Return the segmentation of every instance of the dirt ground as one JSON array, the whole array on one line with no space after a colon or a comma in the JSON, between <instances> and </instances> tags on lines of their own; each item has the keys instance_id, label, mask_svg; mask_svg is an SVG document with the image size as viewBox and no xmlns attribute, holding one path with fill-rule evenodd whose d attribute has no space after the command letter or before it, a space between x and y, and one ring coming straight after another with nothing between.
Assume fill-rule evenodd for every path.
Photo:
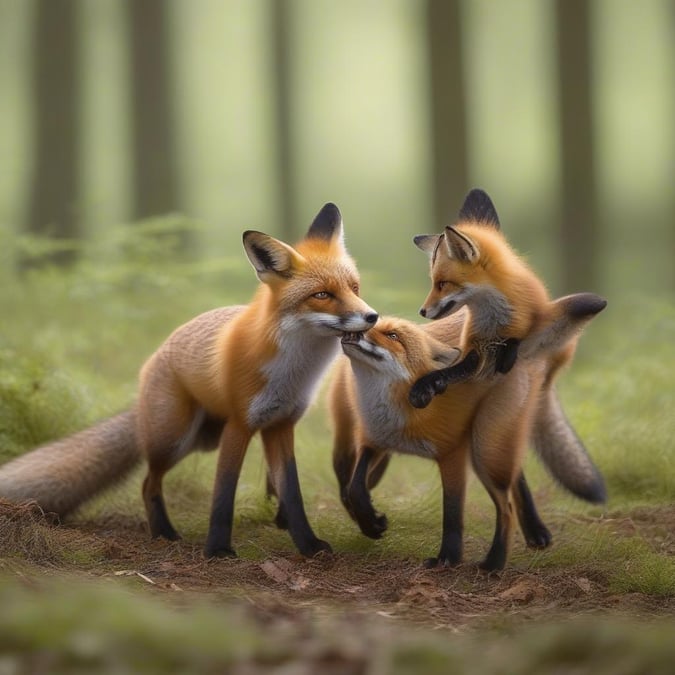
<instances>
[{"instance_id":1,"label":"dirt ground","mask_svg":"<svg viewBox=\"0 0 675 675\"><path fill-rule=\"evenodd\" d=\"M571 567L518 569L512 566L500 573L487 575L469 563L453 569L423 570L419 560L393 559L365 555L338 553L309 560L285 551L261 561L236 559L204 560L199 545L182 541L174 543L149 540L142 519L114 518L54 526L37 508L0 502L0 550L11 555L0 556L0 573L16 577L22 584L35 584L43 577L75 576L140 586L150 594L166 596L178 605L196 597L243 603L259 621L307 621L322 615L350 616L355 620L376 616L380 620L459 632L511 622L563 619L607 612L639 618L675 616L675 597L613 592L607 579L595 569L580 563ZM675 506L636 509L628 515L607 520L607 526L620 535L639 535L662 554L675 555Z\"/></svg>"}]
</instances>

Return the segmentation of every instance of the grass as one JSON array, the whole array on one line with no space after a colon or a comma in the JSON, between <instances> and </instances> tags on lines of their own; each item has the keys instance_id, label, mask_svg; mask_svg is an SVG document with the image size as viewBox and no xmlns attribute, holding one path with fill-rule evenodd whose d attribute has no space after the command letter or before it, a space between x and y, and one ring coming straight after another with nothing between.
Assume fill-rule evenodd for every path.
<instances>
[{"instance_id":1,"label":"grass","mask_svg":"<svg viewBox=\"0 0 675 675\"><path fill-rule=\"evenodd\" d=\"M156 242L156 222L137 228L118 228L105 242L83 246L81 263L68 271L37 267L19 276L10 263L20 245L15 239L0 240L0 311L5 318L0 335L0 462L128 406L134 395L137 370L143 361L173 328L203 309L246 301L255 287L253 272L241 254L200 262L174 257ZM611 593L675 597L675 564L671 547L658 544L672 542L675 450L675 350L675 307L671 301L636 297L616 301L589 327L571 371L562 377L559 388L567 413L606 478L610 497L607 506L587 506L558 490L531 456L525 468L545 519L554 533L554 547L542 552L527 551L517 537L509 566L523 575L563 573L588 577ZM15 664L46 664L55 672L82 670L160 672L224 668L241 661L289 664L307 647L298 637L261 638L259 625L241 617L239 608L190 603L179 609L101 582L74 592L73 582L44 582L48 593L38 596L6 580L15 567L40 561L86 572L102 564L101 552L71 531L67 551L44 523L25 530L19 522L5 539L11 572L0 575L0 604L13 610L0 616L0 671L16 672ZM321 645L311 658L341 659L358 673L358 664L388 663L392 672L441 672L458 663L458 672L531 673L556 659L583 674L580 662L595 664L596 672L666 672L664 662L672 663L672 642L661 627L632 629L619 622L591 628L573 623L560 626L531 626L512 642L496 634L489 649L478 649L470 637L449 645L426 634L407 641L400 633L386 648L336 646L331 634L350 635L349 628L322 625ZM420 560L436 553L440 536L440 483L433 463L397 456L373 499L389 516L390 530L381 541L363 538L341 508L331 466L331 434L322 395L297 427L296 445L300 478L309 517L318 535L358 561ZM288 535L269 525L275 506L264 498L265 469L258 441L248 451L237 496L234 543L242 560L257 561L294 551ZM187 543L201 546L206 533L215 459L214 453L190 456L166 477L167 505ZM493 525L493 507L478 482L472 480L468 498L466 532L467 559L478 560L488 547ZM142 520L139 472L124 485L86 507L80 517L85 521L103 522L112 515ZM410 287L398 293L376 285L367 295L369 304L410 317L416 301ZM145 671L138 665L141 653L149 655ZM422 269L418 301L425 293ZM380 646L378 627L371 637Z\"/></svg>"},{"instance_id":2,"label":"grass","mask_svg":"<svg viewBox=\"0 0 675 675\"><path fill-rule=\"evenodd\" d=\"M39 591L0 584L0 602L13 611L0 613L0 668L5 672L99 672L103 673L246 672L272 672L282 668L295 672L331 671L348 673L389 672L395 674L440 673L513 675L540 672L565 672L603 674L670 673L675 655L671 622L637 626L617 620L595 621L581 620L550 624L521 626L517 631L455 636L450 640L437 634L398 630L379 618L363 623L332 617L299 627L287 625L272 633L235 603L220 606L197 600L187 608L167 607L166 603L98 585L81 584L75 593L71 585L43 582Z\"/></svg>"}]
</instances>

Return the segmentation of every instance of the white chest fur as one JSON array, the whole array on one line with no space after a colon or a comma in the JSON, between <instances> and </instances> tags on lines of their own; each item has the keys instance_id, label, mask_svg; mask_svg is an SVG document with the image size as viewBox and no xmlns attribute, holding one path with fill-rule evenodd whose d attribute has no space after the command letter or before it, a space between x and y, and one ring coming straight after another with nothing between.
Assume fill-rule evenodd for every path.
<instances>
[{"instance_id":1,"label":"white chest fur","mask_svg":"<svg viewBox=\"0 0 675 675\"><path fill-rule=\"evenodd\" d=\"M275 357L261 369L267 381L264 387L252 400L248 412L248 424L253 429L263 428L283 420L298 420L310 403L320 378L339 350L339 337L318 336L303 326L283 321L278 336L278 351Z\"/></svg>"},{"instance_id":2,"label":"white chest fur","mask_svg":"<svg viewBox=\"0 0 675 675\"><path fill-rule=\"evenodd\" d=\"M363 424L369 440L380 449L432 458L436 455L435 446L425 438L411 438L406 432L406 426L407 418L404 411L393 402L391 392L392 380L359 365L353 364L356 378L359 403Z\"/></svg>"}]
</instances>

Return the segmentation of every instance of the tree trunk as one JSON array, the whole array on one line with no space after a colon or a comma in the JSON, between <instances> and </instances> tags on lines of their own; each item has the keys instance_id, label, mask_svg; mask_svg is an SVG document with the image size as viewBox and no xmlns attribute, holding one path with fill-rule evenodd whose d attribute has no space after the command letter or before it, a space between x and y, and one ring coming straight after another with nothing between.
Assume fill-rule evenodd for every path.
<instances>
[{"instance_id":1,"label":"tree trunk","mask_svg":"<svg viewBox=\"0 0 675 675\"><path fill-rule=\"evenodd\" d=\"M179 207L174 128L175 115L170 76L169 24L168 20L169 4L164 0L128 0L127 5L129 19L131 58L131 68L133 164L134 217L141 218L164 214L175 210Z\"/></svg>"},{"instance_id":2,"label":"tree trunk","mask_svg":"<svg viewBox=\"0 0 675 675\"><path fill-rule=\"evenodd\" d=\"M297 219L294 174L295 165L293 152L291 120L291 79L290 66L291 60L290 49L291 13L289 0L271 0L273 78L275 102L275 130L277 142L277 174L280 234L287 241L293 241L296 235Z\"/></svg>"},{"instance_id":3,"label":"tree trunk","mask_svg":"<svg viewBox=\"0 0 675 675\"><path fill-rule=\"evenodd\" d=\"M431 127L432 137L434 217L436 228L453 223L468 188L468 156L462 45L461 0L427 0L427 28L431 84Z\"/></svg>"},{"instance_id":4,"label":"tree trunk","mask_svg":"<svg viewBox=\"0 0 675 675\"><path fill-rule=\"evenodd\" d=\"M80 166L80 84L78 74L79 44L78 38L76 0L36 0L32 40L34 52L32 75L34 122L34 151L32 180L26 228L32 234L53 236L59 238L74 238L79 235L78 216L78 185ZM75 256L73 250L65 250L49 256L49 261L61 264L71 262Z\"/></svg>"},{"instance_id":5,"label":"tree trunk","mask_svg":"<svg viewBox=\"0 0 675 675\"><path fill-rule=\"evenodd\" d=\"M560 129L561 137L561 207L559 232L563 263L562 284L565 293L583 290L591 291L597 288L598 220L594 166L591 73L590 3L586 0L556 0Z\"/></svg>"}]
</instances>

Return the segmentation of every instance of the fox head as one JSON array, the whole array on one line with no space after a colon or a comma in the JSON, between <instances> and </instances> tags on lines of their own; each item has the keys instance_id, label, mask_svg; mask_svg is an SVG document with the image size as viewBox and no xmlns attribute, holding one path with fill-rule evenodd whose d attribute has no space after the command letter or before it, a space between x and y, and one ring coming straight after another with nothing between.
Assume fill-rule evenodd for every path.
<instances>
[{"instance_id":1,"label":"fox head","mask_svg":"<svg viewBox=\"0 0 675 675\"><path fill-rule=\"evenodd\" d=\"M388 317L381 317L374 326L365 333L353 334L345 334L342 339L343 352L349 357L354 370L365 369L393 381L411 382L432 370L451 365L459 358L460 350L447 346L424 331L422 327L403 319Z\"/></svg>"},{"instance_id":2,"label":"fox head","mask_svg":"<svg viewBox=\"0 0 675 675\"><path fill-rule=\"evenodd\" d=\"M260 232L247 230L243 235L243 243L247 255L267 293L270 311L276 312L287 327L306 328L319 335L339 335L343 333L365 331L377 321L378 314L359 297L360 281L356 265L344 247L342 217L336 205L328 203L318 213L304 238L294 247Z\"/></svg>"},{"instance_id":3,"label":"fox head","mask_svg":"<svg viewBox=\"0 0 675 675\"><path fill-rule=\"evenodd\" d=\"M544 302L547 296L544 286L524 262L510 247L500 230L500 222L495 208L487 194L481 190L475 189L468 194L460 211L456 225L446 227L441 235L419 235L414 238L414 243L429 256L432 288L420 310L421 315L430 319L439 319L454 312L477 296L484 298L486 288L497 289L510 303L519 298ZM494 298L500 297L493 292L489 295Z\"/></svg>"}]
</instances>

